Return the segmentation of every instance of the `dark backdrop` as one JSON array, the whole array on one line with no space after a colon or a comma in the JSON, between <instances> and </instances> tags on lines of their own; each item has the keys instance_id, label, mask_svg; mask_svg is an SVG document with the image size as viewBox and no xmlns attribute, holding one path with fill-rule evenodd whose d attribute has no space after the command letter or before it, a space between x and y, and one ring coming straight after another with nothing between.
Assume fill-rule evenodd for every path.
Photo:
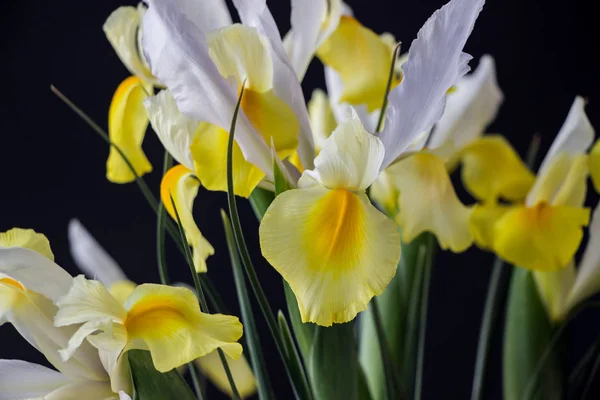
<instances>
[{"instance_id":1,"label":"dark backdrop","mask_svg":"<svg viewBox=\"0 0 600 400\"><path fill-rule=\"evenodd\" d=\"M117 85L128 75L103 34L102 25L112 10L123 4L135 5L134 0L75 1L2 1L0 57L2 72L0 119L2 178L0 200L0 230L15 226L32 228L49 236L58 263L75 275L77 271L67 248L67 222L77 216L120 264L133 281L155 283L158 279L154 246L155 217L134 184L116 185L104 179L108 147L48 90L52 82L105 127L110 99ZM574 1L489 0L481 14L465 50L474 56L473 68L482 54L489 53L496 59L499 83L506 97L498 118L489 131L505 134L522 155L534 131L542 135L542 150L547 149L562 123L576 94L589 98L588 113L593 125L600 126L600 94L597 77L600 70L597 20L590 4ZM481 311L493 256L472 248L464 254L441 254L434 270L427 337L424 399L464 399L469 397ZM378 32L391 31L406 49L423 23L446 0L348 0L360 22ZM230 308L239 311L218 211L226 205L224 193L200 191L195 206L195 217L203 233L214 246L217 253L208 260L210 277L216 282ZM259 256L257 240L257 223L247 204L240 201L240 209L260 278L275 309L284 307L280 277ZM17 358L43 363L43 358L33 350L8 326L0 327L0 358ZM152 188L157 190L163 153L159 142L151 132L143 145L156 171L145 177ZM261 327L273 381L279 391L288 386L265 326ZM580 322L573 337L578 349L586 347L599 330L598 323ZM500 329L496 335L490 399L500 399ZM289 2L280 0L268 2L283 33L289 28ZM168 246L171 275L176 279L189 281L187 268L173 247ZM314 61L303 84L307 97L314 87L324 85L321 65ZM588 316L588 320L597 319L597 314Z\"/></svg>"}]
</instances>

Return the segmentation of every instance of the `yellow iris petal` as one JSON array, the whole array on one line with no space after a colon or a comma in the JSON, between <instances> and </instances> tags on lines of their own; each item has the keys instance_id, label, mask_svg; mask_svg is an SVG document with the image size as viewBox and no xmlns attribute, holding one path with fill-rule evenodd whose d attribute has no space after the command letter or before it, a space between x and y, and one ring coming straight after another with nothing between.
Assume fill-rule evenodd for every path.
<instances>
[{"instance_id":1,"label":"yellow iris petal","mask_svg":"<svg viewBox=\"0 0 600 400\"><path fill-rule=\"evenodd\" d=\"M108 289L110 293L119 303L124 304L127 299L136 287L137 285L131 281L125 280L120 280L112 283Z\"/></svg>"},{"instance_id":2,"label":"yellow iris petal","mask_svg":"<svg viewBox=\"0 0 600 400\"><path fill-rule=\"evenodd\" d=\"M581 242L583 235L583 227L588 225L590 214L589 209L569 206L551 206L545 203L539 203L533 207L517 206L505 213L493 224L493 249L501 257L515 265L529 269L543 271L553 271L567 266L574 256Z\"/></svg>"},{"instance_id":3,"label":"yellow iris petal","mask_svg":"<svg viewBox=\"0 0 600 400\"><path fill-rule=\"evenodd\" d=\"M488 135L469 144L460 154L463 163L462 172L462 179L465 186L476 198L488 202L493 202L500 198L512 201L523 200L535 181L535 176L526 166L509 143L502 136Z\"/></svg>"},{"instance_id":4,"label":"yellow iris petal","mask_svg":"<svg viewBox=\"0 0 600 400\"><path fill-rule=\"evenodd\" d=\"M190 148L194 162L196 175L208 190L219 191L227 191L227 159L228 132L214 125L207 123L201 123L195 134ZM259 168L246 161L238 144L234 141L232 154L233 160L233 171L234 191L236 195L247 198L265 175Z\"/></svg>"},{"instance_id":5,"label":"yellow iris petal","mask_svg":"<svg viewBox=\"0 0 600 400\"><path fill-rule=\"evenodd\" d=\"M493 248L495 237L495 232L494 228L495 224L506 212L510 211L511 206L489 205L482 204L474 207L469 220L470 226L470 230L473 236L475 242L480 248L493 250Z\"/></svg>"},{"instance_id":6,"label":"yellow iris petal","mask_svg":"<svg viewBox=\"0 0 600 400\"><path fill-rule=\"evenodd\" d=\"M421 233L427 231L435 233L441 248L459 252L466 250L473 243L473 238L469 230L469 217L471 213L471 209L462 204L455 193L443 160L432 153L421 152L410 156L391 166L387 171L400 193L399 200L399 212L396 217L396 221L402 229L404 242L410 242Z\"/></svg>"},{"instance_id":7,"label":"yellow iris petal","mask_svg":"<svg viewBox=\"0 0 600 400\"><path fill-rule=\"evenodd\" d=\"M399 192L395 187L391 178L387 171L382 171L372 185L371 185L369 194L371 199L382 209L389 215L395 215L398 210L398 200Z\"/></svg>"},{"instance_id":8,"label":"yellow iris petal","mask_svg":"<svg viewBox=\"0 0 600 400\"><path fill-rule=\"evenodd\" d=\"M313 91L312 96L308 104L308 112L315 145L315 149L317 154L323 146L325 141L332 133L338 125L326 93L319 89Z\"/></svg>"},{"instance_id":9,"label":"yellow iris petal","mask_svg":"<svg viewBox=\"0 0 600 400\"><path fill-rule=\"evenodd\" d=\"M178 214L189 245L192 246L194 266L197 272L206 272L207 268L206 264L206 260L209 256L214 254L214 249L201 233L193 218L193 204L199 188L200 184L189 169L182 165L178 165L171 168L164 176L161 182L161 199L167 211L173 219L177 220L175 212L171 200L171 195Z\"/></svg>"},{"instance_id":10,"label":"yellow iris petal","mask_svg":"<svg viewBox=\"0 0 600 400\"><path fill-rule=\"evenodd\" d=\"M144 82L137 77L131 76L121 83L114 94L109 111L109 139L125 153L139 177L151 171L152 167L141 147L148 123L148 117L142 101L152 93L152 85ZM125 183L134 181L135 177L124 160L115 148L111 146L107 164L107 180L116 183Z\"/></svg>"},{"instance_id":11,"label":"yellow iris petal","mask_svg":"<svg viewBox=\"0 0 600 400\"><path fill-rule=\"evenodd\" d=\"M587 192L587 178L589 173L587 156L582 154L574 157L572 161L569 169L563 181L555 195L552 201L552 205L564 205L576 207L580 207L584 204Z\"/></svg>"},{"instance_id":12,"label":"yellow iris petal","mask_svg":"<svg viewBox=\"0 0 600 400\"><path fill-rule=\"evenodd\" d=\"M214 351L207 355L196 359L196 364L202 373L209 378L218 389L232 397L233 395L229 381L217 352ZM245 357L241 356L238 360L234 360L230 357L226 357L233 378L240 396L243 398L251 397L256 391L256 382L252 371Z\"/></svg>"},{"instance_id":13,"label":"yellow iris petal","mask_svg":"<svg viewBox=\"0 0 600 400\"><path fill-rule=\"evenodd\" d=\"M567 298L574 284L576 272L572 261L567 267L556 271L535 271L534 276L539 292L552 321L560 321L567 310L566 305Z\"/></svg>"},{"instance_id":14,"label":"yellow iris petal","mask_svg":"<svg viewBox=\"0 0 600 400\"><path fill-rule=\"evenodd\" d=\"M396 225L371 205L365 193L358 194L342 189L331 190L317 185L310 188L290 190L278 196L268 209L260 225L260 241L262 254L290 285L296 296L303 321L316 323L323 326L350 321L365 308L372 297L381 294L394 275L400 254L400 240Z\"/></svg>"},{"instance_id":15,"label":"yellow iris petal","mask_svg":"<svg viewBox=\"0 0 600 400\"><path fill-rule=\"evenodd\" d=\"M55 259L48 240L45 235L38 233L31 229L13 228L5 232L0 232L0 248L21 247L33 250L43 255L51 260Z\"/></svg>"},{"instance_id":16,"label":"yellow iris petal","mask_svg":"<svg viewBox=\"0 0 600 400\"><path fill-rule=\"evenodd\" d=\"M355 19L349 16L342 16L337 28L325 42L317 49L317 55L322 62L340 74L343 82L343 91L340 101L355 105L366 104L367 110L371 112L380 108L389 76L389 72L392 60L393 52L386 41L369 29L363 26ZM400 81L396 79L392 88Z\"/></svg>"},{"instance_id":17,"label":"yellow iris petal","mask_svg":"<svg viewBox=\"0 0 600 400\"><path fill-rule=\"evenodd\" d=\"M589 153L588 162L590 173L594 187L596 192L600 192L600 139L594 145Z\"/></svg>"},{"instance_id":18,"label":"yellow iris petal","mask_svg":"<svg viewBox=\"0 0 600 400\"><path fill-rule=\"evenodd\" d=\"M144 283L136 288L126 302L127 318L124 324L127 331L130 348L147 348L150 352L156 369L161 372L165 372L205 355L220 347L230 357L236 359L242 355L242 347L237 341L242 336L243 328L237 317L218 314L213 315L202 313L196 297L189 289ZM147 347L134 345L142 341Z\"/></svg>"}]
</instances>

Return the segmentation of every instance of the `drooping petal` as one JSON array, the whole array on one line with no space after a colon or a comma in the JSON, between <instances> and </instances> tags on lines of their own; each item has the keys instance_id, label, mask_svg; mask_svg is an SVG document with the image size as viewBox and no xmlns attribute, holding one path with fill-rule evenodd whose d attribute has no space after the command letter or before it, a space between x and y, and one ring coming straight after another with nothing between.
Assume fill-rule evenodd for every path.
<instances>
[{"instance_id":1,"label":"drooping petal","mask_svg":"<svg viewBox=\"0 0 600 400\"><path fill-rule=\"evenodd\" d=\"M325 65L330 67L340 74L343 84L343 91L340 101L355 105L366 104L367 110L371 112L381 107L387 84L394 51L390 46L371 30L363 26L355 19L349 16L342 16L337 28L321 46L317 52L318 57ZM399 82L395 80L394 85Z\"/></svg>"},{"instance_id":2,"label":"drooping petal","mask_svg":"<svg viewBox=\"0 0 600 400\"><path fill-rule=\"evenodd\" d=\"M13 228L5 232L0 232L0 248L4 248L19 247L33 250L53 261L54 261L54 255L50 247L50 244L45 235L38 233L31 229Z\"/></svg>"},{"instance_id":3,"label":"drooping petal","mask_svg":"<svg viewBox=\"0 0 600 400\"><path fill-rule=\"evenodd\" d=\"M461 79L453 86L454 90L448 95L443 115L436 124L427 146L433 148L438 148L448 141L452 141L453 146L457 151L484 133L485 128L493 121L503 100L503 95L497 84L494 61L491 56L485 55L481 59L477 68L472 75L467 75Z\"/></svg>"},{"instance_id":4,"label":"drooping petal","mask_svg":"<svg viewBox=\"0 0 600 400\"><path fill-rule=\"evenodd\" d=\"M80 222L78 219L73 219L69 222L68 233L71 254L77 265L81 271L91 278L101 281L104 285L109 286L116 282L128 280L126 276L114 259L110 256Z\"/></svg>"},{"instance_id":5,"label":"drooping petal","mask_svg":"<svg viewBox=\"0 0 600 400\"><path fill-rule=\"evenodd\" d=\"M120 303L112 296L101 282L93 280L86 279L82 274L73 279L73 284L71 288L57 303L59 309L54 321L56 326L64 326L85 323L91 321L104 320L108 320L120 323L124 322L126 318L126 311Z\"/></svg>"},{"instance_id":6,"label":"drooping petal","mask_svg":"<svg viewBox=\"0 0 600 400\"><path fill-rule=\"evenodd\" d=\"M585 112L585 101L582 97L577 96L574 101L564 122L552 145L548 151L539 169L538 175L544 175L546 169L550 167L555 157L561 153L565 153L572 157L586 152L588 148L592 145L594 138L594 130Z\"/></svg>"},{"instance_id":7,"label":"drooping petal","mask_svg":"<svg viewBox=\"0 0 600 400\"><path fill-rule=\"evenodd\" d=\"M193 204L199 189L200 184L197 178L193 176L192 172L182 165L178 165L171 168L164 176L161 183L161 198L166 210L173 219L177 222L177 216L170 197L172 197L189 245L192 246L194 266L197 272L207 272L206 260L209 256L214 254L214 249L206 239L202 235L194 220L193 213Z\"/></svg>"},{"instance_id":8,"label":"drooping petal","mask_svg":"<svg viewBox=\"0 0 600 400\"><path fill-rule=\"evenodd\" d=\"M569 206L551 206L542 202L533 207L515 206L495 222L493 229L493 249L499 256L515 265L529 269L543 271L554 271L566 267L572 259L580 244L583 237L583 227L587 226L590 214L589 209Z\"/></svg>"},{"instance_id":9,"label":"drooping petal","mask_svg":"<svg viewBox=\"0 0 600 400\"><path fill-rule=\"evenodd\" d=\"M37 398L45 398L46 395L61 387L70 383L70 379L58 372L40 365L19 360L0 360L0 400L21 400Z\"/></svg>"},{"instance_id":10,"label":"drooping petal","mask_svg":"<svg viewBox=\"0 0 600 400\"><path fill-rule=\"evenodd\" d=\"M159 84L158 80L153 76L146 62L139 46L141 23L146 8L140 3L138 7L124 6L118 8L110 15L103 26L103 29L109 41L120 59L130 73L137 76L144 81L155 85Z\"/></svg>"},{"instance_id":11,"label":"drooping petal","mask_svg":"<svg viewBox=\"0 0 600 400\"><path fill-rule=\"evenodd\" d=\"M486 135L484 138L478 139L466 146L459 154L463 165L461 173L463 183L469 192L477 198L486 202L494 202L500 198L512 201L518 201L523 200L535 182L535 177L518 155L507 140L501 136L495 135Z\"/></svg>"},{"instance_id":12,"label":"drooping petal","mask_svg":"<svg viewBox=\"0 0 600 400\"><path fill-rule=\"evenodd\" d=\"M469 70L468 63L471 57L462 50L473 28L476 19L483 6L484 0L452 0L433 14L423 26L411 45L408 55L408 61L401 66L404 73L403 82L392 90L389 96L389 104L386 114L385 127L379 136L387 149L382 169L391 164L419 134L429 130L442 116L445 105L447 91Z\"/></svg>"},{"instance_id":13,"label":"drooping petal","mask_svg":"<svg viewBox=\"0 0 600 400\"><path fill-rule=\"evenodd\" d=\"M121 82L114 95L109 110L109 138L126 155L139 177L151 171L152 167L141 147L148 124L148 118L143 105L143 100L152 93L152 85L145 83L138 77L132 76ZM107 180L116 183L125 183L135 181L135 176L123 158L115 148L111 146L107 164Z\"/></svg>"},{"instance_id":14,"label":"drooping petal","mask_svg":"<svg viewBox=\"0 0 600 400\"><path fill-rule=\"evenodd\" d=\"M566 301L565 312L569 311L579 303L596 293L600 290L600 207L596 206L589 229L589 239L584 253L579 265L576 278L571 290Z\"/></svg>"},{"instance_id":15,"label":"drooping petal","mask_svg":"<svg viewBox=\"0 0 600 400\"><path fill-rule=\"evenodd\" d=\"M360 312L364 310L372 297L381 293L394 276L400 253L400 238L395 224L372 206L364 193L356 194L344 189L330 190L318 185L307 189L296 189L287 191L277 196L262 219L259 231L262 254L290 285L296 296L303 322L313 322L323 326L350 321Z\"/></svg>"},{"instance_id":16,"label":"drooping petal","mask_svg":"<svg viewBox=\"0 0 600 400\"><path fill-rule=\"evenodd\" d=\"M588 162L590 174L596 192L600 192L600 140L597 140L590 152L588 156Z\"/></svg>"},{"instance_id":17,"label":"drooping petal","mask_svg":"<svg viewBox=\"0 0 600 400\"><path fill-rule=\"evenodd\" d=\"M207 355L199 358L195 361L201 372L210 379L213 384L223 392L232 397L233 394L226 374L217 351L213 351ZM256 382L252 371L245 357L241 357L236 360L226 356L228 364L239 394L243 399L252 396L256 391Z\"/></svg>"},{"instance_id":18,"label":"drooping petal","mask_svg":"<svg viewBox=\"0 0 600 400\"><path fill-rule=\"evenodd\" d=\"M291 6L291 29L285 37L284 43L291 62L297 74L299 81L302 81L309 64L320 45L334 32L338 25L342 14L342 0L327 1L323 0L312 0L308 1L298 0L293 0Z\"/></svg>"},{"instance_id":19,"label":"drooping petal","mask_svg":"<svg viewBox=\"0 0 600 400\"><path fill-rule=\"evenodd\" d=\"M469 230L469 217L471 213L471 209L462 204L455 193L443 160L435 155L423 152L412 155L391 166L387 171L400 194L399 199L399 212L395 220L402 229L404 242L410 242L421 233L428 231L435 234L442 249L449 249L455 252L461 252L467 249L473 242L473 238Z\"/></svg>"},{"instance_id":20,"label":"drooping petal","mask_svg":"<svg viewBox=\"0 0 600 400\"><path fill-rule=\"evenodd\" d=\"M197 9L207 8L205 18L210 19L211 9L213 2L195 2L184 0L151 0L144 18L143 47L153 72L169 89L175 100L180 111L195 120L209 122L229 131L238 95L237 87L224 79L210 57L204 27L199 27L192 17L199 13ZM247 160L257 166L267 174L272 173L269 149L260 136L254 129L244 113L240 113L237 122L236 139ZM225 25L221 25L210 28L211 30Z\"/></svg>"},{"instance_id":21,"label":"drooping petal","mask_svg":"<svg viewBox=\"0 0 600 400\"><path fill-rule=\"evenodd\" d=\"M324 146L315 160L315 169L304 172L299 182L299 188L312 186L315 180L329 189L344 188L354 191L365 190L378 176L380 164L384 157L384 151L382 143L376 136L372 135L365 130L359 118L354 113L350 119L340 124L325 142Z\"/></svg>"},{"instance_id":22,"label":"drooping petal","mask_svg":"<svg viewBox=\"0 0 600 400\"><path fill-rule=\"evenodd\" d=\"M236 341L242 336L242 326L237 317L218 314L213 315L202 313L196 297L189 289L185 288L151 284L144 284L137 287L126 302L125 306L128 311L125 327L129 336L130 343L138 340L144 342L151 353L155 368L162 373L192 361L213 351L220 347L226 354L235 359L240 358L242 351L242 346Z\"/></svg>"},{"instance_id":23,"label":"drooping petal","mask_svg":"<svg viewBox=\"0 0 600 400\"><path fill-rule=\"evenodd\" d=\"M73 278L63 269L48 258L33 250L18 247L16 248L0 248L0 275L5 275L28 289L41 294L46 297L55 302L61 297L69 291Z\"/></svg>"},{"instance_id":24,"label":"drooping petal","mask_svg":"<svg viewBox=\"0 0 600 400\"><path fill-rule=\"evenodd\" d=\"M575 280L575 269L572 261L566 268L554 271L534 271L534 277L541 297L550 318L554 322L561 321L567 311L565 307L568 294L572 287Z\"/></svg>"},{"instance_id":25,"label":"drooping petal","mask_svg":"<svg viewBox=\"0 0 600 400\"><path fill-rule=\"evenodd\" d=\"M317 154L323 147L327 138L330 136L337 126L337 122L326 94L320 89L313 90L312 96L308 104L308 109L316 152Z\"/></svg>"},{"instance_id":26,"label":"drooping petal","mask_svg":"<svg viewBox=\"0 0 600 400\"><path fill-rule=\"evenodd\" d=\"M201 123L197 130L191 145L191 151L194 162L194 171L203 186L212 191L227 191L227 150L229 134L224 130L214 125L206 123ZM232 164L234 187L234 194L247 198L265 175L261 170L246 160L238 144L234 141L232 153Z\"/></svg>"},{"instance_id":27,"label":"drooping petal","mask_svg":"<svg viewBox=\"0 0 600 400\"><path fill-rule=\"evenodd\" d=\"M143 101L151 124L154 131L165 148L173 157L178 162L184 165L189 169L193 170L194 166L190 148L195 133L198 128L199 122L186 116L179 111L172 95L168 90L163 90L156 95L149 97Z\"/></svg>"}]
</instances>

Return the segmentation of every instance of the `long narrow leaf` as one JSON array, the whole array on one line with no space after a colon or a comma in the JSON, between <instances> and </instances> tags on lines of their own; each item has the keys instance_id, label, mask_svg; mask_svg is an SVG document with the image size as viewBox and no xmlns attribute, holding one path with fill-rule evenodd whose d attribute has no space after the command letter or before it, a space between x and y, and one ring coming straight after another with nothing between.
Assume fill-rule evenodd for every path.
<instances>
[{"instance_id":1,"label":"long narrow leaf","mask_svg":"<svg viewBox=\"0 0 600 400\"><path fill-rule=\"evenodd\" d=\"M274 199L274 193L265 189L257 187L253 191L250 196L249 200L253 210L258 220L260 221L264 215L266 211Z\"/></svg>"},{"instance_id":2,"label":"long narrow leaf","mask_svg":"<svg viewBox=\"0 0 600 400\"><path fill-rule=\"evenodd\" d=\"M169 284L168 272L166 264L165 247L165 220L167 216L164 205L160 202L157 211L157 227L156 231L157 243L157 260L159 271L160 282L165 285ZM172 165L172 158L168 151L165 151L162 175L163 177Z\"/></svg>"},{"instance_id":3,"label":"long narrow leaf","mask_svg":"<svg viewBox=\"0 0 600 400\"><path fill-rule=\"evenodd\" d=\"M290 319L297 343L305 363L308 361L316 327L315 323L302 323L301 316L298 307L296 297L288 283L284 279L283 283L287 306Z\"/></svg>"},{"instance_id":4,"label":"long narrow leaf","mask_svg":"<svg viewBox=\"0 0 600 400\"><path fill-rule=\"evenodd\" d=\"M278 316L278 320L285 348L287 359L288 357L288 363L292 369L292 373L295 377L295 379L303 383L305 392L312 394L302 362L295 346L289 326L282 311L279 311Z\"/></svg>"},{"instance_id":5,"label":"long narrow leaf","mask_svg":"<svg viewBox=\"0 0 600 400\"><path fill-rule=\"evenodd\" d=\"M230 255L237 295L240 306L243 324L249 350L250 359L257 382L258 390L258 395L260 399L272 399L273 395L267 369L265 364L261 345L258 332L247 289L246 283L232 230L230 221L224 211L220 211L223 222L228 250Z\"/></svg>"},{"instance_id":6,"label":"long narrow leaf","mask_svg":"<svg viewBox=\"0 0 600 400\"><path fill-rule=\"evenodd\" d=\"M395 73L395 68L397 59L397 55L400 48L400 44L397 44L393 52L392 57L392 61L390 67L388 79L385 90L382 103L381 109L376 128L376 132L380 132L383 127L383 123L388 102L388 98L391 88L393 80Z\"/></svg>"}]
</instances>

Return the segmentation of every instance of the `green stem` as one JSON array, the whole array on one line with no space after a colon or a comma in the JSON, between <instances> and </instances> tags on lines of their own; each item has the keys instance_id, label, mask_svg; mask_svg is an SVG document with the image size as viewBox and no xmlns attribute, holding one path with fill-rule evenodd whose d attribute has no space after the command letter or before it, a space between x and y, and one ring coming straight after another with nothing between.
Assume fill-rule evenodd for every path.
<instances>
[{"instance_id":1,"label":"green stem","mask_svg":"<svg viewBox=\"0 0 600 400\"><path fill-rule=\"evenodd\" d=\"M204 400L203 391L201 386L199 377L195 367L194 367L193 363L189 363L188 365L188 369L191 377L193 387L196 394L199 400Z\"/></svg>"},{"instance_id":2,"label":"green stem","mask_svg":"<svg viewBox=\"0 0 600 400\"><path fill-rule=\"evenodd\" d=\"M388 98L391 88L393 80L395 73L395 66L397 59L397 54L400 48L400 44L398 44L393 51L392 60L389 73L381 108L380 113L376 127L376 132L380 132L383 126L384 119L386 110L388 103Z\"/></svg>"},{"instance_id":3,"label":"green stem","mask_svg":"<svg viewBox=\"0 0 600 400\"><path fill-rule=\"evenodd\" d=\"M156 232L157 242L157 258L159 270L159 274L160 282L165 285L169 284L168 270L166 265L165 246L165 226L166 212L162 203L160 202L157 211L157 228ZM165 151L162 175L163 177L172 164L172 158L168 151Z\"/></svg>"},{"instance_id":4,"label":"green stem","mask_svg":"<svg viewBox=\"0 0 600 400\"><path fill-rule=\"evenodd\" d=\"M471 400L480 400L483 398L486 368L491 344L490 339L498 318L501 304L499 294L504 262L500 258L496 258L489 284L488 289L478 343L476 360L472 391Z\"/></svg>"},{"instance_id":5,"label":"green stem","mask_svg":"<svg viewBox=\"0 0 600 400\"><path fill-rule=\"evenodd\" d=\"M391 358L391 352L385 333L382 321L379 307L377 297L373 297L370 304L372 308L372 314L374 323L382 361L383 365L385 382L386 396L387 399L394 399L401 395L402 391L401 392L398 376Z\"/></svg>"}]
</instances>

